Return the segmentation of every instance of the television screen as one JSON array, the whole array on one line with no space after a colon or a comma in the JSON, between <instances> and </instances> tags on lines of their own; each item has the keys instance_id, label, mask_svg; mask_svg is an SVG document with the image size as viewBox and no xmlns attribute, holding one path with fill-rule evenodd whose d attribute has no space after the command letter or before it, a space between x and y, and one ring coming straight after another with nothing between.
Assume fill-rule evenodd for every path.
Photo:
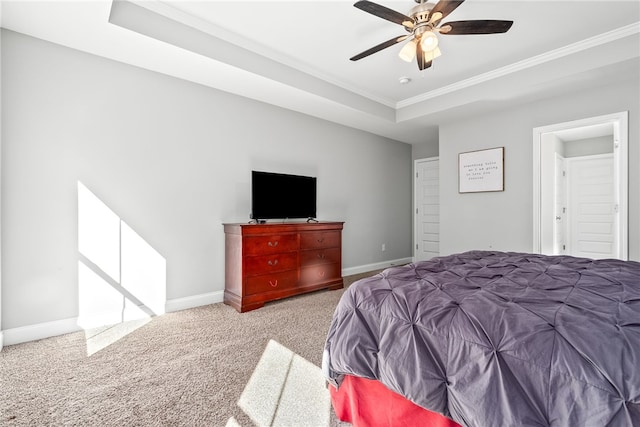
<instances>
[{"instance_id":1,"label":"television screen","mask_svg":"<svg viewBox=\"0 0 640 427\"><path fill-rule=\"evenodd\" d=\"M251 204L251 218L256 220L298 218L316 218L316 177L294 175L257 171L252 171Z\"/></svg>"}]
</instances>

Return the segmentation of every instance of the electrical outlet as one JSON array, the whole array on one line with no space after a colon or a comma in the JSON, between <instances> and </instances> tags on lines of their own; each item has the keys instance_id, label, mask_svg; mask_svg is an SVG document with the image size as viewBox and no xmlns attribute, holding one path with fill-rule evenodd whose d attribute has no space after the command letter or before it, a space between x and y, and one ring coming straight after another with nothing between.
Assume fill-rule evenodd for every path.
<instances>
[{"instance_id":1,"label":"electrical outlet","mask_svg":"<svg viewBox=\"0 0 640 427\"><path fill-rule=\"evenodd\" d=\"M383 243L381 246L381 251L385 252L384 251L386 250L386 245Z\"/></svg>"}]
</instances>

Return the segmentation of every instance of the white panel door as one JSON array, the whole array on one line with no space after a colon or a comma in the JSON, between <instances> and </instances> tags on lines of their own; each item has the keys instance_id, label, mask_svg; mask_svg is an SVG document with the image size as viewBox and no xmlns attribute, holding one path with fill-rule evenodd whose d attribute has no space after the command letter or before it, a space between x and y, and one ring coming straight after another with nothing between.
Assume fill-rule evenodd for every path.
<instances>
[{"instance_id":1,"label":"white panel door","mask_svg":"<svg viewBox=\"0 0 640 427\"><path fill-rule=\"evenodd\" d=\"M598 259L619 257L618 250L617 233L618 209L614 195L613 167L613 154L581 157L567 159L568 170L570 229L570 255Z\"/></svg>"},{"instance_id":2,"label":"white panel door","mask_svg":"<svg viewBox=\"0 0 640 427\"><path fill-rule=\"evenodd\" d=\"M415 201L416 211L415 261L427 260L431 258L439 255L439 213L440 209L439 202L439 160L435 158L416 161Z\"/></svg>"}]
</instances>

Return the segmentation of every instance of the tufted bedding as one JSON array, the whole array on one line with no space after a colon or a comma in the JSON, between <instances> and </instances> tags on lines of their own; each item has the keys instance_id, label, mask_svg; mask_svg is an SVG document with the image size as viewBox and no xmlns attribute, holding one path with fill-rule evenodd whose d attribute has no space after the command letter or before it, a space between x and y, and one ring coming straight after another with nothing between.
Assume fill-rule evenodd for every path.
<instances>
[{"instance_id":1,"label":"tufted bedding","mask_svg":"<svg viewBox=\"0 0 640 427\"><path fill-rule=\"evenodd\" d=\"M505 252L472 251L389 269L375 276L358 281L347 289L335 311L325 345L323 368L329 382L338 388L345 375L377 380L388 388L424 408L444 415L464 426L640 426L640 262L604 260Z\"/></svg>"}]
</instances>

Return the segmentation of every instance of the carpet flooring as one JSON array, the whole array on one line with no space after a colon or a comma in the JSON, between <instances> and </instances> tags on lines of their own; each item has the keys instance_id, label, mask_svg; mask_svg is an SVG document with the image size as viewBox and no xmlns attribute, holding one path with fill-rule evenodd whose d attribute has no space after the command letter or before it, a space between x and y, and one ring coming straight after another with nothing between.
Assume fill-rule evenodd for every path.
<instances>
[{"instance_id":1,"label":"carpet flooring","mask_svg":"<svg viewBox=\"0 0 640 427\"><path fill-rule=\"evenodd\" d=\"M0 353L0 426L209 426L248 427L260 425L331 427L348 425L335 419L320 370L324 342L334 309L344 290L316 292L266 304L263 308L242 314L221 303L161 315L137 324L122 324L91 331L84 331L6 347ZM377 271L345 278L345 288L359 278L373 275Z\"/></svg>"}]
</instances>

